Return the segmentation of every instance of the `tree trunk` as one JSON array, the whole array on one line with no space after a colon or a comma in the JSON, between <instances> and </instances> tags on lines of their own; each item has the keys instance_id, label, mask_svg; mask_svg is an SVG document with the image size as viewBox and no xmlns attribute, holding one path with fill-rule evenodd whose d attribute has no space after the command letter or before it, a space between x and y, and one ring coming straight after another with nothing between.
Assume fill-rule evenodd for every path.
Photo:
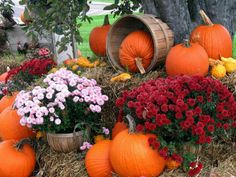
<instances>
[{"instance_id":1,"label":"tree trunk","mask_svg":"<svg viewBox=\"0 0 236 177\"><path fill-rule=\"evenodd\" d=\"M181 43L183 39L187 36L189 36L191 32L197 25L202 24L202 21L199 14L199 9L203 9L213 22L214 23L222 24L228 29L231 34L231 36L235 33L236 29L236 0L141 0L142 5L145 13L152 14L156 15L156 16L169 25L169 26L173 31L175 35L175 43Z\"/></svg>"}]
</instances>

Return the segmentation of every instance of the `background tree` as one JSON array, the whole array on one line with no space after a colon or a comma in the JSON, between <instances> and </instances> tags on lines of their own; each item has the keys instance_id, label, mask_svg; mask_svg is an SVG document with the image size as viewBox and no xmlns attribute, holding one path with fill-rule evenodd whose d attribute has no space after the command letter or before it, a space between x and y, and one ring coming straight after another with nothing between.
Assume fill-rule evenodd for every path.
<instances>
[{"instance_id":1,"label":"background tree","mask_svg":"<svg viewBox=\"0 0 236 177\"><path fill-rule=\"evenodd\" d=\"M86 21L86 20L90 21L90 18L86 14L89 9L87 0L21 0L20 3L27 5L27 9L24 14L26 15L29 14L32 19L32 23L30 23L24 28L30 36L34 37L36 31L39 35L43 35L45 31L51 33L55 33L59 35L63 35L60 42L57 42L56 46L60 44L59 53L62 51L67 49L67 44L71 44L73 51L73 57L76 57L76 42L82 42L82 39L78 30L81 24L76 22L77 20Z\"/></svg>"},{"instance_id":2,"label":"background tree","mask_svg":"<svg viewBox=\"0 0 236 177\"><path fill-rule=\"evenodd\" d=\"M113 13L116 15L127 13L132 13L132 11L140 8L145 11L143 12L148 14L152 14L156 16L169 25L170 28L174 31L175 35L175 42L178 43L182 42L183 38L190 34L193 28L202 23L199 13L199 9L203 9L213 22L214 23L218 23L224 25L230 32L232 36L236 29L236 0L115 0L113 5L106 7L108 9L113 9Z\"/></svg>"}]
</instances>

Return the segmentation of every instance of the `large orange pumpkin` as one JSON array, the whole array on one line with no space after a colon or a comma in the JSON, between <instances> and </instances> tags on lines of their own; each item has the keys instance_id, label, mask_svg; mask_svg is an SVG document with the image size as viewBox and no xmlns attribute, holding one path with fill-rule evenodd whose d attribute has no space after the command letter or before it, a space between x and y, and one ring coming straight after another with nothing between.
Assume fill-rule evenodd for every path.
<instances>
[{"instance_id":1,"label":"large orange pumpkin","mask_svg":"<svg viewBox=\"0 0 236 177\"><path fill-rule=\"evenodd\" d=\"M20 118L17 113L17 110L15 110L10 107L7 107L0 115L0 139L2 140L6 140L13 139L18 140L30 137L32 137L36 134L32 132L32 130L25 126L20 125Z\"/></svg>"},{"instance_id":2,"label":"large orange pumpkin","mask_svg":"<svg viewBox=\"0 0 236 177\"><path fill-rule=\"evenodd\" d=\"M2 98L0 101L0 113L6 108L13 105L15 100L18 93L19 92L15 92L11 95L6 95L3 97Z\"/></svg>"},{"instance_id":3,"label":"large orange pumpkin","mask_svg":"<svg viewBox=\"0 0 236 177\"><path fill-rule=\"evenodd\" d=\"M154 46L153 41L151 35L147 32L140 30L131 33L124 39L120 47L119 52L119 56L121 65L125 68L132 72L136 72L140 71L143 74L150 64L154 54Z\"/></svg>"},{"instance_id":4,"label":"large orange pumpkin","mask_svg":"<svg viewBox=\"0 0 236 177\"><path fill-rule=\"evenodd\" d=\"M192 31L191 36L191 42L196 42L203 46L207 52L210 59L211 58L216 59L220 59L221 56L226 58L232 56L232 40L230 34L227 29L223 26L219 24L213 24L209 18L205 13L205 12L201 10L200 13L205 23L205 25L201 25L197 27Z\"/></svg>"},{"instance_id":5,"label":"large orange pumpkin","mask_svg":"<svg viewBox=\"0 0 236 177\"><path fill-rule=\"evenodd\" d=\"M5 82L6 78L8 74L8 72L6 72L0 75L0 82Z\"/></svg>"},{"instance_id":6,"label":"large orange pumpkin","mask_svg":"<svg viewBox=\"0 0 236 177\"><path fill-rule=\"evenodd\" d=\"M29 177L32 173L35 167L36 162L35 153L31 146L27 144L24 144L20 146L15 140L8 140L0 143L0 177Z\"/></svg>"},{"instance_id":7,"label":"large orange pumpkin","mask_svg":"<svg viewBox=\"0 0 236 177\"><path fill-rule=\"evenodd\" d=\"M208 56L206 52L203 47L198 44L193 43L189 43L189 42L187 39L184 44L179 44L173 47L168 54L166 61L166 70L168 75L172 76L184 74L182 75L190 75L188 76L198 75L203 76L207 74L208 72L209 65Z\"/></svg>"},{"instance_id":8,"label":"large orange pumpkin","mask_svg":"<svg viewBox=\"0 0 236 177\"><path fill-rule=\"evenodd\" d=\"M85 159L85 165L88 173L90 177L110 177L112 176L111 171L112 173L112 168L109 159L109 152L111 144L111 141L109 140L105 140L101 141L92 146L87 153Z\"/></svg>"},{"instance_id":9,"label":"large orange pumpkin","mask_svg":"<svg viewBox=\"0 0 236 177\"><path fill-rule=\"evenodd\" d=\"M129 119L129 130L125 130L121 132L116 136L112 142L110 150L110 161L114 170L119 176L124 177L138 177L142 176L149 177L155 177L161 174L165 166L165 162L164 158L159 155L157 151L151 148L148 142L149 137L155 135L147 135L140 133L134 133L134 127L135 127L130 118Z\"/></svg>"},{"instance_id":10,"label":"large orange pumpkin","mask_svg":"<svg viewBox=\"0 0 236 177\"><path fill-rule=\"evenodd\" d=\"M120 122L119 121L115 123L115 125L112 130L112 139L114 139L118 134L124 130L128 129L127 128L127 125L123 122L124 121Z\"/></svg>"},{"instance_id":11,"label":"large orange pumpkin","mask_svg":"<svg viewBox=\"0 0 236 177\"><path fill-rule=\"evenodd\" d=\"M96 27L91 31L89 38L89 44L91 49L97 56L104 57L106 56L106 42L108 33L111 26L109 23L108 15L106 15L104 19L104 24L102 26Z\"/></svg>"}]
</instances>

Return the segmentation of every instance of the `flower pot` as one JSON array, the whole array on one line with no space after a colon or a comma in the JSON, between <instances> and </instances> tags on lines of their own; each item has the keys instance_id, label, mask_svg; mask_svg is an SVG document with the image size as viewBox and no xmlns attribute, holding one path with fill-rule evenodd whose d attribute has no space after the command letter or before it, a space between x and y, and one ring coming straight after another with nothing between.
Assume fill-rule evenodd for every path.
<instances>
[{"instance_id":1,"label":"flower pot","mask_svg":"<svg viewBox=\"0 0 236 177\"><path fill-rule=\"evenodd\" d=\"M68 153L74 151L78 150L82 144L85 140L84 136L83 135L83 131L79 131L74 133L61 134L47 133L47 140L50 147L54 150L58 152Z\"/></svg>"}]
</instances>

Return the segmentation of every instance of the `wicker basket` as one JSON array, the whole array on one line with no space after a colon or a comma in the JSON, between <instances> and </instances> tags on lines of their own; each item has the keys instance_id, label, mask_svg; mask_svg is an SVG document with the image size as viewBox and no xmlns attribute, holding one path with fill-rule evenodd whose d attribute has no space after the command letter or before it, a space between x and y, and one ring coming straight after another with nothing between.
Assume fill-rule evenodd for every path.
<instances>
[{"instance_id":1,"label":"wicker basket","mask_svg":"<svg viewBox=\"0 0 236 177\"><path fill-rule=\"evenodd\" d=\"M47 133L47 139L48 143L52 149L53 149L58 152L62 152L67 153L78 150L84 141L83 135L83 131L78 131L80 132L64 134L59 134Z\"/></svg>"},{"instance_id":2,"label":"wicker basket","mask_svg":"<svg viewBox=\"0 0 236 177\"><path fill-rule=\"evenodd\" d=\"M130 33L137 30L142 30L146 31L150 33L152 37L154 45L154 56L150 65L146 70L146 73L156 68L158 64L163 63L168 52L173 45L174 41L174 37L173 33L169 27L163 22L159 19L155 18L155 16L146 14L144 15L126 15L119 18L112 26L108 34L107 43L107 55L110 62L113 67L117 70L126 71L121 65L119 61L119 49L122 42L125 37Z\"/></svg>"}]
</instances>

